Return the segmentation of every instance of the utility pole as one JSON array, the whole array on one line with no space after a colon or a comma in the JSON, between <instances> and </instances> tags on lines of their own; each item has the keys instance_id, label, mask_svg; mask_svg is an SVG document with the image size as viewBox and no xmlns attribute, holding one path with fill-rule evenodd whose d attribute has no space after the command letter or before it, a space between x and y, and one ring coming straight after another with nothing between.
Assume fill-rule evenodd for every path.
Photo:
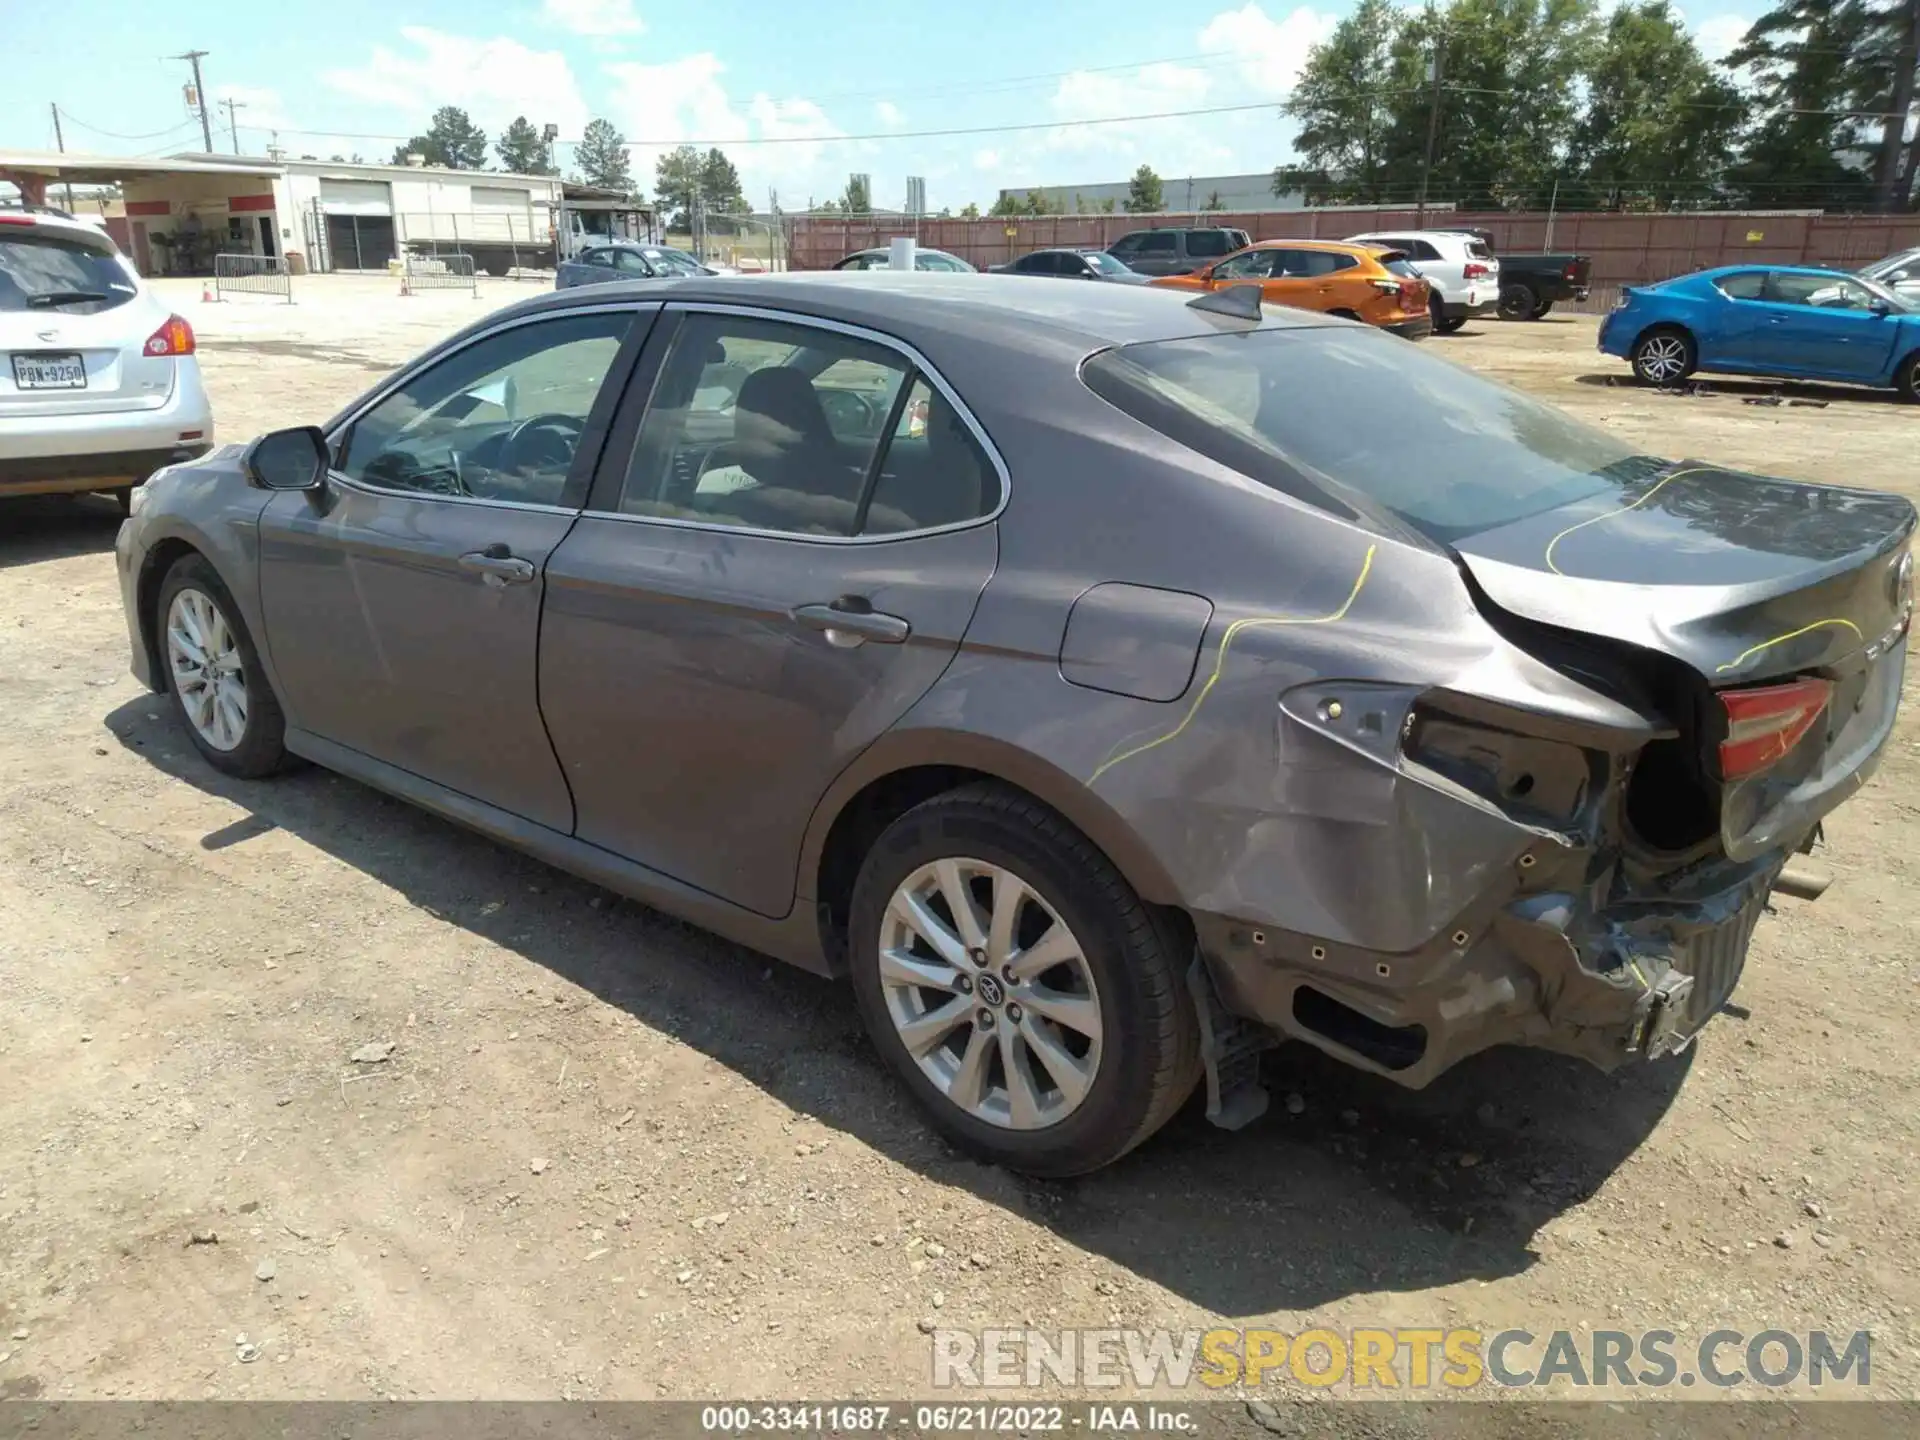
<instances>
[{"instance_id":1,"label":"utility pole","mask_svg":"<svg viewBox=\"0 0 1920 1440\"><path fill-rule=\"evenodd\" d=\"M1442 58L1444 53L1444 35L1436 35L1429 70L1432 87L1429 122L1417 209L1416 228L1424 228L1430 178L1438 136L1441 107Z\"/></svg>"},{"instance_id":2,"label":"utility pole","mask_svg":"<svg viewBox=\"0 0 1920 1440\"><path fill-rule=\"evenodd\" d=\"M52 103L51 108L57 150L64 155L64 141L61 124L60 114L57 103ZM64 186L66 207L70 213L73 208L73 199L71 183L67 181Z\"/></svg>"},{"instance_id":3,"label":"utility pole","mask_svg":"<svg viewBox=\"0 0 1920 1440\"><path fill-rule=\"evenodd\" d=\"M211 129L199 61L210 53L200 50L192 50L169 58L189 61L192 67L194 92L203 134L204 153L212 154Z\"/></svg>"},{"instance_id":4,"label":"utility pole","mask_svg":"<svg viewBox=\"0 0 1920 1440\"><path fill-rule=\"evenodd\" d=\"M234 154L238 156L241 152L238 137L235 113L238 108L246 108L245 102L238 102L230 97L219 103L224 105L228 113L230 132Z\"/></svg>"}]
</instances>

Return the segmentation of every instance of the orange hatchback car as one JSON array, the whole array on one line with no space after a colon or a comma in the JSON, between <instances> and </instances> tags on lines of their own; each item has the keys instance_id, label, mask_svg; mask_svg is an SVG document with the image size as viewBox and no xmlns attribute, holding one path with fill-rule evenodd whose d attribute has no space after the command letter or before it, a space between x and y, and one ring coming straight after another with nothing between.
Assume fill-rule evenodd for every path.
<instances>
[{"instance_id":1,"label":"orange hatchback car","mask_svg":"<svg viewBox=\"0 0 1920 1440\"><path fill-rule=\"evenodd\" d=\"M1260 283L1264 303L1325 312L1368 323L1410 339L1425 338L1430 332L1429 286L1401 251L1368 244L1311 240L1275 240L1258 242L1188 275L1160 277L1151 282L1160 287L1210 291L1238 283Z\"/></svg>"}]
</instances>

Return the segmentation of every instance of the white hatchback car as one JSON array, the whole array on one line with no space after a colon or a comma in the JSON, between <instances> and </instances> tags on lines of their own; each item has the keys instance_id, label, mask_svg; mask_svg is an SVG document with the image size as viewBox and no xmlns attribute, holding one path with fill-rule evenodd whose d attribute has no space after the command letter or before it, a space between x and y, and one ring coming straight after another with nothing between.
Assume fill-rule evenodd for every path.
<instances>
[{"instance_id":1,"label":"white hatchback car","mask_svg":"<svg viewBox=\"0 0 1920 1440\"><path fill-rule=\"evenodd\" d=\"M129 507L133 490L163 466L195 458L213 447L211 407L198 370L193 330L145 285L103 230L48 207L0 206L0 497L57 493L114 492Z\"/></svg>"},{"instance_id":2,"label":"white hatchback car","mask_svg":"<svg viewBox=\"0 0 1920 1440\"><path fill-rule=\"evenodd\" d=\"M1348 243L1383 245L1405 251L1410 262L1430 284L1430 303L1435 332L1449 334L1461 328L1469 319L1498 310L1500 265L1489 247L1478 236L1462 232L1435 230L1407 230L1364 234L1348 237Z\"/></svg>"}]
</instances>

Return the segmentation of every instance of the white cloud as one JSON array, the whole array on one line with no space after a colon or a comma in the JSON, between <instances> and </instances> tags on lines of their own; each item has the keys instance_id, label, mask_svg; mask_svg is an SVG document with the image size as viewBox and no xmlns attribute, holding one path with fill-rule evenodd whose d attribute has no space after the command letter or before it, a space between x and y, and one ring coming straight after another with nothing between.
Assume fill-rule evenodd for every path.
<instances>
[{"instance_id":1,"label":"white cloud","mask_svg":"<svg viewBox=\"0 0 1920 1440\"><path fill-rule=\"evenodd\" d=\"M230 99L237 104L237 121L242 135L241 146L248 154L262 153L271 139L266 132L277 129L292 129L293 122L288 118L281 96L272 88L238 85L216 85L209 92L214 105L211 114L215 132L228 128L228 112L225 102ZM228 148L221 144L216 133L216 148Z\"/></svg>"},{"instance_id":2,"label":"white cloud","mask_svg":"<svg viewBox=\"0 0 1920 1440\"><path fill-rule=\"evenodd\" d=\"M1275 21L1258 3L1247 3L1238 10L1218 13L1199 33L1200 50L1231 52L1239 57L1238 69L1247 84L1264 95L1279 97L1291 92L1311 48L1329 37L1337 23L1337 17L1301 5Z\"/></svg>"},{"instance_id":3,"label":"white cloud","mask_svg":"<svg viewBox=\"0 0 1920 1440\"><path fill-rule=\"evenodd\" d=\"M376 44L367 63L359 68L324 71L320 79L331 89L367 104L399 113L410 128L423 132L433 110L443 105L458 105L489 133L500 131L514 116L524 115L535 125L555 123L564 137L577 137L589 116L566 57L557 51L537 51L508 38L480 39L451 35L425 27L406 26L399 31L412 52L403 54Z\"/></svg>"},{"instance_id":4,"label":"white cloud","mask_svg":"<svg viewBox=\"0 0 1920 1440\"><path fill-rule=\"evenodd\" d=\"M997 171L1001 167L1002 159L1000 152L991 148L984 148L976 151L972 162L975 169L985 172Z\"/></svg>"},{"instance_id":5,"label":"white cloud","mask_svg":"<svg viewBox=\"0 0 1920 1440\"><path fill-rule=\"evenodd\" d=\"M888 100L880 100L875 107L875 112L881 124L891 127L901 124L904 117L902 112L898 106Z\"/></svg>"},{"instance_id":6,"label":"white cloud","mask_svg":"<svg viewBox=\"0 0 1920 1440\"><path fill-rule=\"evenodd\" d=\"M1690 27L1702 56L1710 62L1721 60L1739 46L1753 23L1751 19L1731 14L1723 14L1711 17Z\"/></svg>"},{"instance_id":7,"label":"white cloud","mask_svg":"<svg viewBox=\"0 0 1920 1440\"><path fill-rule=\"evenodd\" d=\"M542 16L549 23L583 36L608 38L623 36L637 36L645 31L645 24L633 11L632 0L543 0Z\"/></svg>"}]
</instances>

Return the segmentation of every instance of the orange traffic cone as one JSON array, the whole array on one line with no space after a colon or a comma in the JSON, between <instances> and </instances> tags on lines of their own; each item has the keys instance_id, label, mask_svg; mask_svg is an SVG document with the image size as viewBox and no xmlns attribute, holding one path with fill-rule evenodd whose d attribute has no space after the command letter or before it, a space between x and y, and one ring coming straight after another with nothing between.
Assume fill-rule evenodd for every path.
<instances>
[{"instance_id":1,"label":"orange traffic cone","mask_svg":"<svg viewBox=\"0 0 1920 1440\"><path fill-rule=\"evenodd\" d=\"M213 291L211 284L203 282L203 288L202 303L215 303L217 299Z\"/></svg>"}]
</instances>

